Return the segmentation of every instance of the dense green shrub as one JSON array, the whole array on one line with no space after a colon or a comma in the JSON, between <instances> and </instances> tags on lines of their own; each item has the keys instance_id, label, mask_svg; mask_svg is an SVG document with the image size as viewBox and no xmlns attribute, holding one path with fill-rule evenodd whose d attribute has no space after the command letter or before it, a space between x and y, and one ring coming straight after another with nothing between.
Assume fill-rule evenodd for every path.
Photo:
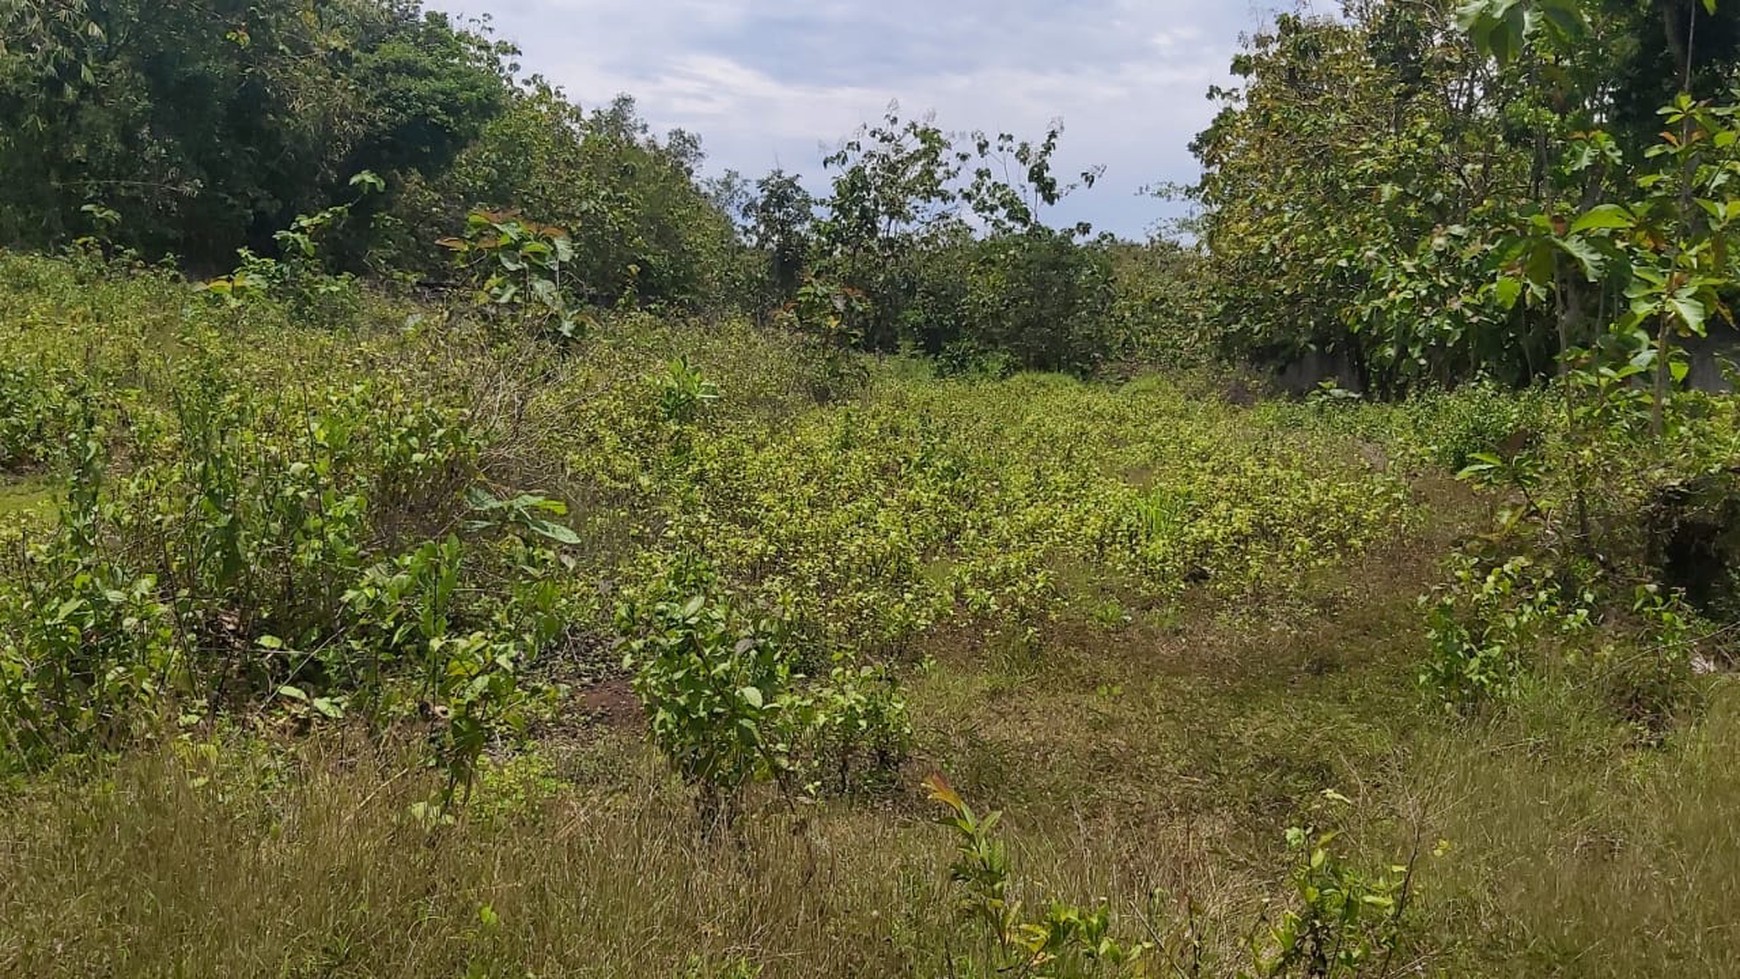
<instances>
[{"instance_id":1,"label":"dense green shrub","mask_svg":"<svg viewBox=\"0 0 1740 979\"><path fill-rule=\"evenodd\" d=\"M741 791L752 782L772 781L788 794L826 790L843 793L862 787L888 786L909 748L912 734L905 707L888 672L841 663L824 676L809 674L824 662L814 650L806 650L777 609L752 610L722 588L709 572L690 569L621 604L616 615L626 669L632 670L634 689L646 711L653 739L678 775L695 790L704 824L734 818Z\"/></svg>"},{"instance_id":2,"label":"dense green shrub","mask_svg":"<svg viewBox=\"0 0 1740 979\"><path fill-rule=\"evenodd\" d=\"M225 261L241 246L264 253L297 213L316 213L343 192L345 181L364 168L390 175L440 171L504 103L508 89L493 45L410 2L375 0L269 5L20 0L0 12L0 243L56 245L88 230L82 207L95 201L121 219L107 234L153 258L169 252L207 268Z\"/></svg>"}]
</instances>

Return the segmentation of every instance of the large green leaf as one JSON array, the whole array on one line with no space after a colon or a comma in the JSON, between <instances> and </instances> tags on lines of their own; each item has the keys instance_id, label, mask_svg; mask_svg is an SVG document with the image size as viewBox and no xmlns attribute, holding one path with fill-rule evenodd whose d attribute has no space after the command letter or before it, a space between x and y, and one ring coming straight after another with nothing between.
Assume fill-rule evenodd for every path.
<instances>
[{"instance_id":1,"label":"large green leaf","mask_svg":"<svg viewBox=\"0 0 1740 979\"><path fill-rule=\"evenodd\" d=\"M581 538L569 527L545 519L527 516L524 521L527 528L537 534L553 541L568 545L577 545L581 543Z\"/></svg>"},{"instance_id":2,"label":"large green leaf","mask_svg":"<svg viewBox=\"0 0 1740 979\"><path fill-rule=\"evenodd\" d=\"M1706 335L1707 308L1702 301L1692 296L1677 294L1668 298L1667 305L1676 317L1689 332L1701 337Z\"/></svg>"},{"instance_id":3,"label":"large green leaf","mask_svg":"<svg viewBox=\"0 0 1740 979\"><path fill-rule=\"evenodd\" d=\"M1576 235L1560 239L1556 239L1554 243L1559 249L1572 257L1582 269L1588 281L1597 281L1601 276L1606 266L1606 258L1592 241L1586 238Z\"/></svg>"},{"instance_id":4,"label":"large green leaf","mask_svg":"<svg viewBox=\"0 0 1740 979\"><path fill-rule=\"evenodd\" d=\"M1592 230L1608 230L1634 227L1635 219L1624 206L1616 204L1602 204L1591 209L1577 218L1570 228L1570 234L1578 234Z\"/></svg>"}]
</instances>

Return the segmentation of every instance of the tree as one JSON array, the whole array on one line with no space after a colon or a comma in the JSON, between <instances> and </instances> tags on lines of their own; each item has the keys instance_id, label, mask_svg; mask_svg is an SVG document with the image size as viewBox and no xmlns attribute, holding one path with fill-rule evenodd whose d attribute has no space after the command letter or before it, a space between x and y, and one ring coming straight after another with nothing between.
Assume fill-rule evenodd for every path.
<instances>
[{"instance_id":1,"label":"tree","mask_svg":"<svg viewBox=\"0 0 1740 979\"><path fill-rule=\"evenodd\" d=\"M309 0L257 5L243 0L2 0L0 9L0 135L0 241L33 246L52 245L82 230L82 208L98 203L122 216L115 240L151 255L173 253L196 265L225 264L238 246L269 253L274 235L299 213L314 213L344 194L350 176L369 168L395 180L402 171L441 169L499 107L506 90L497 47L406 0Z\"/></svg>"},{"instance_id":2,"label":"tree","mask_svg":"<svg viewBox=\"0 0 1740 979\"><path fill-rule=\"evenodd\" d=\"M813 242L816 201L795 175L776 168L756 182L754 196L743 208L750 245L765 256L768 299L775 304L790 301L800 284Z\"/></svg>"}]
</instances>

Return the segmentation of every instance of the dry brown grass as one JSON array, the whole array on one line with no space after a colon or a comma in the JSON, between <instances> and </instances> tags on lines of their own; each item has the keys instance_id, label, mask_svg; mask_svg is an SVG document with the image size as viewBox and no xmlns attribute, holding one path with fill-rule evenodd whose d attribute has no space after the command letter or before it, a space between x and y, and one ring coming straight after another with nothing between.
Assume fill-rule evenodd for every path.
<instances>
[{"instance_id":1,"label":"dry brown grass","mask_svg":"<svg viewBox=\"0 0 1740 979\"><path fill-rule=\"evenodd\" d=\"M1720 680L1704 720L1679 730L1667 746L1644 750L1625 745L1609 719L1591 704L1545 693L1516 717L1424 744L1409 776L1430 832L1453 842L1432 883L1430 921L1449 973L1525 977L1740 976L1740 828L1740 691Z\"/></svg>"},{"instance_id":2,"label":"dry brown grass","mask_svg":"<svg viewBox=\"0 0 1740 979\"><path fill-rule=\"evenodd\" d=\"M636 744L602 742L566 759L558 785L498 779L463 822L430 835L408 812L431 786L423 773L353 744L304 745L292 753L171 748L129 758L103 779L49 782L12 801L0 823L0 974L38 976L461 976L625 976L708 975L737 958L755 962L770 976L937 975L955 938L946 879L946 837L923 817L889 808L840 806L810 815L801 829L772 809L747 823L739 840L702 841L686 800ZM1185 881L1209 914L1231 918L1261 891L1253 876L1226 866L1205 874L1211 857L1173 824L1111 826L1083 814L1079 822L1043 827L1014 820L1010 836L1029 892L1113 903L1134 924L1153 889L1179 890ZM486 905L500 918L492 928L479 918Z\"/></svg>"}]
</instances>

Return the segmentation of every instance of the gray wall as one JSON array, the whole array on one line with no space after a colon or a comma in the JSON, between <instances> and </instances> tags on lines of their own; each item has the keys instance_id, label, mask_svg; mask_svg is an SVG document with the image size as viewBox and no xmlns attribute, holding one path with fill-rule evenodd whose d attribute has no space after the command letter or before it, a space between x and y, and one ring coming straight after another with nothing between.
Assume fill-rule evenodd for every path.
<instances>
[{"instance_id":1,"label":"gray wall","mask_svg":"<svg viewBox=\"0 0 1740 979\"><path fill-rule=\"evenodd\" d=\"M1692 358L1691 371L1688 377L1688 385L1701 391L1728 392L1733 388L1725 373L1730 363L1740 362L1740 331L1728 325L1712 325L1707 338L1694 338L1684 342Z\"/></svg>"},{"instance_id":2,"label":"gray wall","mask_svg":"<svg viewBox=\"0 0 1740 979\"><path fill-rule=\"evenodd\" d=\"M1740 364L1740 330L1728 325L1711 325L1708 337L1682 341L1691 356L1691 370L1686 383L1693 389L1711 392L1729 392L1734 389L1727 373L1731 365ZM1360 384L1351 358L1344 352L1329 353L1311 350L1276 372L1275 379L1277 386L1286 393L1297 396L1312 392L1322 381L1332 379L1342 388L1359 391Z\"/></svg>"}]
</instances>

